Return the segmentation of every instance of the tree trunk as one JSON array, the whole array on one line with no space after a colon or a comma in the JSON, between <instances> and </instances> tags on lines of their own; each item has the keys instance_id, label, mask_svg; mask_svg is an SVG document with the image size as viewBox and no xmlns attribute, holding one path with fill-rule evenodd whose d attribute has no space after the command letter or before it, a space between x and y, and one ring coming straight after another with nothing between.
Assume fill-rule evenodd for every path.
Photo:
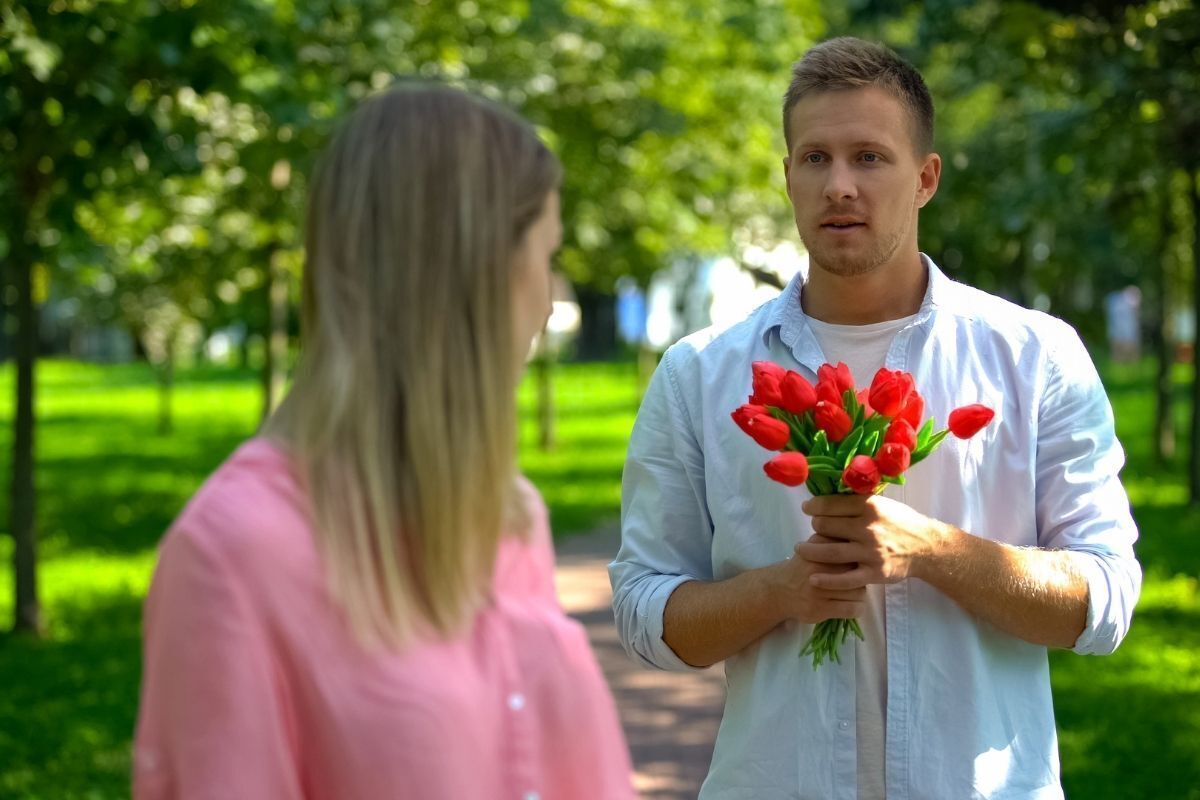
<instances>
[{"instance_id":1,"label":"tree trunk","mask_svg":"<svg viewBox=\"0 0 1200 800\"><path fill-rule=\"evenodd\" d=\"M1194 167L1188 171L1192 217L1192 259L1193 309L1196 321L1193 339L1193 369L1191 399L1191 420L1189 482L1189 496L1192 507L1200 507L1200 185L1197 181L1200 176Z\"/></svg>"},{"instance_id":2,"label":"tree trunk","mask_svg":"<svg viewBox=\"0 0 1200 800\"><path fill-rule=\"evenodd\" d=\"M162 364L157 366L156 371L159 382L159 420L158 431L160 435L166 435L171 433L173 429L173 388L176 336L176 331L171 331L167 336L166 352Z\"/></svg>"},{"instance_id":3,"label":"tree trunk","mask_svg":"<svg viewBox=\"0 0 1200 800\"><path fill-rule=\"evenodd\" d=\"M15 608L14 631L39 634L43 631L37 586L34 462L35 386L38 333L38 314L33 293L33 252L21 242L10 242L10 258L15 274L17 331L15 344L17 377L10 507L10 526L14 541ZM22 222L18 229L23 236L26 227Z\"/></svg>"},{"instance_id":4,"label":"tree trunk","mask_svg":"<svg viewBox=\"0 0 1200 800\"><path fill-rule=\"evenodd\" d=\"M607 360L613 357L617 349L616 330L615 297L611 294L588 289L584 287L577 287L577 301L580 305L581 325L577 341L577 353L579 360L586 361Z\"/></svg>"},{"instance_id":5,"label":"tree trunk","mask_svg":"<svg viewBox=\"0 0 1200 800\"><path fill-rule=\"evenodd\" d=\"M538 448L543 451L550 451L556 446L556 439L554 385L553 377L554 367L554 355L540 347L544 351L539 353L533 362L536 384L538 431Z\"/></svg>"},{"instance_id":6,"label":"tree trunk","mask_svg":"<svg viewBox=\"0 0 1200 800\"><path fill-rule=\"evenodd\" d=\"M1155 391L1156 395L1155 430L1155 456L1158 463L1163 466L1172 461L1175 455L1176 437L1172 404L1171 372L1174 359L1174 349L1169 330L1169 308L1167 299L1171 288L1171 274L1167 252L1171 233L1170 195L1164 196L1157 276L1157 284L1151 316L1152 327L1151 334L1156 363Z\"/></svg>"},{"instance_id":7,"label":"tree trunk","mask_svg":"<svg viewBox=\"0 0 1200 800\"><path fill-rule=\"evenodd\" d=\"M268 329L266 337L266 354L263 376L264 400L262 417L266 419L281 401L286 382L288 347L287 325L288 315L288 287L287 274L282 264L282 252L276 248L269 254L268 277L266 295L268 318Z\"/></svg>"}]
</instances>

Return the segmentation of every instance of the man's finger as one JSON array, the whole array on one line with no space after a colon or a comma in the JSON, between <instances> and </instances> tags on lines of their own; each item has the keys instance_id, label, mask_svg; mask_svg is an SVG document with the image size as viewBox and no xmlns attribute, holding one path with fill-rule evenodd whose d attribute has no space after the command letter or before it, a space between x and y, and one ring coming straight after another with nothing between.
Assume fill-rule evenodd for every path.
<instances>
[{"instance_id":1,"label":"man's finger","mask_svg":"<svg viewBox=\"0 0 1200 800\"><path fill-rule=\"evenodd\" d=\"M811 516L829 516L848 517L861 516L868 505L868 497L860 495L829 495L812 498L802 504L802 511Z\"/></svg>"},{"instance_id":2,"label":"man's finger","mask_svg":"<svg viewBox=\"0 0 1200 800\"><path fill-rule=\"evenodd\" d=\"M807 561L822 564L840 564L855 563L861 560L861 548L856 545L844 542L832 543L814 543L810 542L798 545L795 551L797 556Z\"/></svg>"},{"instance_id":3,"label":"man's finger","mask_svg":"<svg viewBox=\"0 0 1200 800\"><path fill-rule=\"evenodd\" d=\"M845 572L834 574L822 572L811 575L808 580L812 586L819 589L838 590L858 588L870 584L870 575L866 569L861 567Z\"/></svg>"},{"instance_id":4,"label":"man's finger","mask_svg":"<svg viewBox=\"0 0 1200 800\"><path fill-rule=\"evenodd\" d=\"M839 600L831 600L823 605L822 611L831 619L851 619L860 617L865 614L865 604L861 602L851 602Z\"/></svg>"},{"instance_id":5,"label":"man's finger","mask_svg":"<svg viewBox=\"0 0 1200 800\"><path fill-rule=\"evenodd\" d=\"M868 540L868 531L862 518L839 516L818 515L812 517L811 523L813 529L817 534L826 538L844 542L863 542Z\"/></svg>"}]
</instances>

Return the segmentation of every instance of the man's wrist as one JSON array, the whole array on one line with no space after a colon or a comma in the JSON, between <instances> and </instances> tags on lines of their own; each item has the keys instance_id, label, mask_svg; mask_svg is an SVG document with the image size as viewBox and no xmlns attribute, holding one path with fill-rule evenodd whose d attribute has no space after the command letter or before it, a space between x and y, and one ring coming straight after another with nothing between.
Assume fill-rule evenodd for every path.
<instances>
[{"instance_id":1,"label":"man's wrist","mask_svg":"<svg viewBox=\"0 0 1200 800\"><path fill-rule=\"evenodd\" d=\"M959 557L965 534L956 527L931 518L927 537L928 545L924 552L914 559L911 565L909 576L921 579L929 583L936 584L938 575L948 572L952 563Z\"/></svg>"},{"instance_id":2,"label":"man's wrist","mask_svg":"<svg viewBox=\"0 0 1200 800\"><path fill-rule=\"evenodd\" d=\"M780 624L790 618L785 610L788 605L790 587L786 572L789 565L784 561L751 570L757 588L760 593L757 604L762 614L762 621L772 626Z\"/></svg>"}]
</instances>

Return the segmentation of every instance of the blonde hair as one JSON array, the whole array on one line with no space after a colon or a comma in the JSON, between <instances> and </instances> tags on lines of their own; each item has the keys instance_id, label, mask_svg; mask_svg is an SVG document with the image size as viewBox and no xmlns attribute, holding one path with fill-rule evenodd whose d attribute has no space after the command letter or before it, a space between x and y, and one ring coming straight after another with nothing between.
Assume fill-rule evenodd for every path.
<instances>
[{"instance_id":1,"label":"blonde hair","mask_svg":"<svg viewBox=\"0 0 1200 800\"><path fill-rule=\"evenodd\" d=\"M839 37L817 44L793 65L791 82L784 98L783 117L785 140L790 153L792 142L790 117L793 107L805 96L814 92L852 89L876 85L890 94L907 108L912 126L914 148L922 156L932 151L934 134L934 109L930 93L924 80L916 69L892 50L884 45L852 37Z\"/></svg>"},{"instance_id":2,"label":"blonde hair","mask_svg":"<svg viewBox=\"0 0 1200 800\"><path fill-rule=\"evenodd\" d=\"M515 464L517 351L529 344L512 341L512 274L516 249L559 181L560 165L527 124L499 106L451 88L410 84L375 97L361 104L323 156L309 195L302 317L302 354L292 392L264 432L287 443L298 464L312 509L315 533L331 593L364 643L398 647L416 633L454 634L486 598L502 530L525 525Z\"/></svg>"}]
</instances>

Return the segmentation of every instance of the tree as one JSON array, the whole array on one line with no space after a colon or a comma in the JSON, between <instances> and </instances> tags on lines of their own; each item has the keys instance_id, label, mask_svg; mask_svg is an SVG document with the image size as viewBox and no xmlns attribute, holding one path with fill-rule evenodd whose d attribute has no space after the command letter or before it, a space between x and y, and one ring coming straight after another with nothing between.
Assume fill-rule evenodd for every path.
<instances>
[{"instance_id":1,"label":"tree","mask_svg":"<svg viewBox=\"0 0 1200 800\"><path fill-rule=\"evenodd\" d=\"M1190 3L1154 2L1138 3L1045 1L1033 3L935 1L926 3L868 2L834 12L833 28L870 31L893 44L923 69L939 107L939 147L947 158L942 194L953 199L949 205L935 203L922 218L922 242L949 268L982 287L1050 310L1072 321L1088 339L1100 336L1100 318L1092 312L1097 297L1129 283L1140 283L1157 302L1184 295L1191 284L1193 312L1200 312L1200 294L1195 293L1197 248L1186 248L1190 263L1181 271L1165 248L1173 234L1163 229L1175 173L1183 173L1193 188L1200 165L1194 144L1200 134L1200 15ZM1170 448L1169 370L1172 356L1163 339L1158 347L1159 396L1157 428L1160 448ZM1193 502L1200 502L1200 376L1193 385L1190 486ZM1153 324L1161 330L1165 308Z\"/></svg>"}]
</instances>

